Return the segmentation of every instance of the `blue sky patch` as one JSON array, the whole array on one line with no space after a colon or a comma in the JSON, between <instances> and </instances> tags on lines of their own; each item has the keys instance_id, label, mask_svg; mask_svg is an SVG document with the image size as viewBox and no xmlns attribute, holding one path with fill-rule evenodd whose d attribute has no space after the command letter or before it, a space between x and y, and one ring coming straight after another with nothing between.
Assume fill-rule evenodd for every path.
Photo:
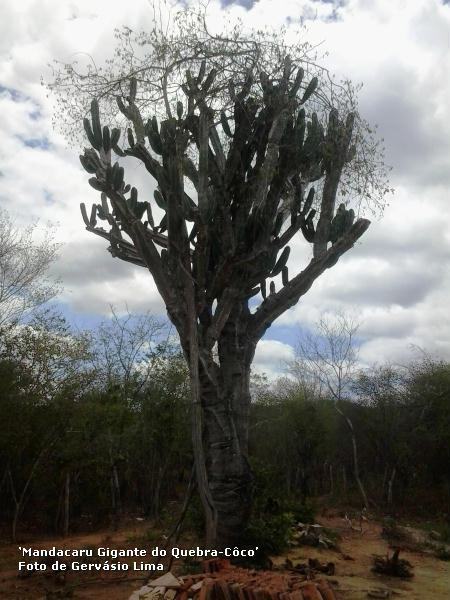
<instances>
[{"instance_id":1,"label":"blue sky patch","mask_svg":"<svg viewBox=\"0 0 450 600\"><path fill-rule=\"evenodd\" d=\"M20 136L17 136L25 146L32 148L36 148L44 150L50 150L51 145L47 137L39 138L24 138Z\"/></svg>"}]
</instances>

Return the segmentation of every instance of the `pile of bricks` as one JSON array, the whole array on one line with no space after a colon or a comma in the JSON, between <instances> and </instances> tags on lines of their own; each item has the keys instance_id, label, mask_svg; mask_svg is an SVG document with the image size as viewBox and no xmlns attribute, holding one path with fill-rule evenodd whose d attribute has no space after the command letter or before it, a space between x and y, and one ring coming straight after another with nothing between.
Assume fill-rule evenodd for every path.
<instances>
[{"instance_id":1,"label":"pile of bricks","mask_svg":"<svg viewBox=\"0 0 450 600\"><path fill-rule=\"evenodd\" d=\"M170 573L150 582L131 595L129 600L195 600L337 600L334 592L325 579L305 580L304 576L293 573L285 573L277 571L263 571L247 569L231 565L229 561L222 559L213 559L202 563L204 573L177 578Z\"/></svg>"}]
</instances>

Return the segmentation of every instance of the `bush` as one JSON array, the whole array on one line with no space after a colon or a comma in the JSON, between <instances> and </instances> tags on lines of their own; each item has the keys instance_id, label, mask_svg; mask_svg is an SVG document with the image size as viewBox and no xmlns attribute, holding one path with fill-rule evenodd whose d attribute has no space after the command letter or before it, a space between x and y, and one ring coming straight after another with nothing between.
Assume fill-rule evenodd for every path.
<instances>
[{"instance_id":1,"label":"bush","mask_svg":"<svg viewBox=\"0 0 450 600\"><path fill-rule=\"evenodd\" d=\"M315 518L316 510L315 506L310 501L306 500L305 502L286 501L285 505L286 511L292 513L295 524L300 522L306 524L315 522Z\"/></svg>"},{"instance_id":2,"label":"bush","mask_svg":"<svg viewBox=\"0 0 450 600\"><path fill-rule=\"evenodd\" d=\"M263 560L270 555L279 554L284 551L288 547L293 535L293 528L295 524L295 520L292 513L286 512L275 515L263 515L252 518L243 536L243 546L254 547L258 547L257 553L260 560Z\"/></svg>"},{"instance_id":3,"label":"bush","mask_svg":"<svg viewBox=\"0 0 450 600\"><path fill-rule=\"evenodd\" d=\"M450 561L450 550L448 550L445 546L441 546L436 550L435 555L437 559L448 562Z\"/></svg>"}]
</instances>

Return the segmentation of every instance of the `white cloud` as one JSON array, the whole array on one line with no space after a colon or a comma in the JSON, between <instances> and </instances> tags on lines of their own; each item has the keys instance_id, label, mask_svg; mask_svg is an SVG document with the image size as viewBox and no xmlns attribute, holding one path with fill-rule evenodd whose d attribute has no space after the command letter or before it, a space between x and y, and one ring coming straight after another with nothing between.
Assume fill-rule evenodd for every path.
<instances>
[{"instance_id":1,"label":"white cloud","mask_svg":"<svg viewBox=\"0 0 450 600\"><path fill-rule=\"evenodd\" d=\"M379 123L381 134L385 137L388 161L392 163L396 193L382 220L374 222L360 244L313 285L309 293L279 321L286 326L311 325L322 311L358 306L364 321L362 328L364 361L400 354L411 342L431 348L450 359L450 328L446 311L450 289L449 187L450 183L450 62L449 43L450 7L439 0L350 0L343 2L321 2L314 0L261 1L233 3L228 14L256 27L288 25L304 18L309 30L307 38L331 53L324 60L331 70L365 84L361 93L361 109L370 121ZM131 310L164 310L151 277L144 271L112 259L106 251L107 243L84 232L78 203L96 201L98 194L89 187L75 151L68 148L52 127L53 102L39 82L43 73L48 79L52 59L86 61L89 54L101 63L114 49L113 29L124 24L137 29L148 28L152 16L147 0L125 3L114 0L76 0L67 3L55 0L24 0L19 3L3 3L0 9L0 114L0 204L25 224L36 218L58 224L58 238L66 243L55 271L62 275L66 289L63 299L76 311L107 314L110 303L121 304L127 301ZM256 354L256 368L272 375L280 371L279 362L292 354L291 346L272 340L262 340ZM310 256L310 247L299 239L293 245L290 263L290 276L302 269ZM222 2L215 0L209 6L212 27L221 27L226 19ZM132 174L140 189L146 190L143 175L137 171Z\"/></svg>"},{"instance_id":2,"label":"white cloud","mask_svg":"<svg viewBox=\"0 0 450 600\"><path fill-rule=\"evenodd\" d=\"M283 375L286 368L286 363L294 359L294 349L288 344L276 340L264 339L259 342L257 346L253 366L253 370L257 373L262 374L266 374L269 379L272 380Z\"/></svg>"}]
</instances>

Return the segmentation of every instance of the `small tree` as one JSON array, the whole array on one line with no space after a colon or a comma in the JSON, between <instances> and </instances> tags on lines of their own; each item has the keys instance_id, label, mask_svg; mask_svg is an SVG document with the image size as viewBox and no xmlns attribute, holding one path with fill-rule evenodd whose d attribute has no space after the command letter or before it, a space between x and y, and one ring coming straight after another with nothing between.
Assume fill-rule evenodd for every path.
<instances>
[{"instance_id":1,"label":"small tree","mask_svg":"<svg viewBox=\"0 0 450 600\"><path fill-rule=\"evenodd\" d=\"M302 379L306 376L311 382L316 383L324 394L329 395L334 402L335 409L344 419L350 434L352 446L353 471L365 508L369 508L367 495L360 474L357 440L353 423L350 417L345 410L344 401L349 400L351 389L359 369L358 360L359 346L355 338L360 325L358 321L347 314L341 312L332 317L323 315L319 320L313 334L308 334L300 341L297 351L297 359L291 363L290 368L291 373Z\"/></svg>"},{"instance_id":2,"label":"small tree","mask_svg":"<svg viewBox=\"0 0 450 600\"><path fill-rule=\"evenodd\" d=\"M54 83L64 114L75 121L83 116L87 98L92 98L90 119L84 118L85 131L91 146L79 157L93 188L101 193L101 201L88 213L83 203L81 209L87 230L108 240L111 255L149 270L164 301L171 321L176 327L189 368L193 398L192 425L197 481L206 517L207 538L210 543L234 543L243 531L251 506L252 474L247 460L250 369L257 344L274 320L297 303L321 274L336 263L368 229L369 221L356 215L342 200L336 211L339 184L343 193L380 200L387 190L377 148L364 121L358 115L352 85L335 86L326 72L317 67L309 44L288 45L280 35L257 31L247 36L239 26L221 36L209 33L204 14L185 10L175 16L173 28L158 28L134 38L130 29L118 34L120 44L115 58L105 70L95 68L79 73L75 65L66 65L56 72ZM126 180L124 167L114 160L114 155L136 159L145 169L156 188L151 202ZM288 274L289 243L300 235L312 246L313 256L299 274ZM117 114L129 124L123 145L121 128L110 129L100 118L99 102L109 122L117 121Z\"/></svg>"},{"instance_id":3,"label":"small tree","mask_svg":"<svg viewBox=\"0 0 450 600\"><path fill-rule=\"evenodd\" d=\"M154 360L161 354L159 345L164 339L168 343L168 330L167 325L150 314L136 316L129 313L119 316L112 307L110 320L101 323L93 336L93 363L99 378L106 388L116 386L120 388L122 396L126 399L145 385L151 375Z\"/></svg>"},{"instance_id":4,"label":"small tree","mask_svg":"<svg viewBox=\"0 0 450 600\"><path fill-rule=\"evenodd\" d=\"M20 319L26 312L43 304L55 296L59 290L58 283L48 278L47 273L49 268L56 258L58 246L53 239L51 230L47 228L42 241L35 241L36 226L32 225L22 230L15 225L6 211L0 209L0 325Z\"/></svg>"},{"instance_id":5,"label":"small tree","mask_svg":"<svg viewBox=\"0 0 450 600\"><path fill-rule=\"evenodd\" d=\"M393 502L393 486L399 468L409 462L408 449L408 438L411 432L412 415L413 411L411 406L406 409L407 387L407 375L404 369L387 364L380 366L374 366L358 374L353 389L359 404L370 408L370 417L365 426L367 440L372 443L371 454L375 455L375 465L381 468L381 477L378 486L382 493L381 498L385 500L390 509ZM409 420L404 418L406 410L410 416Z\"/></svg>"}]
</instances>

